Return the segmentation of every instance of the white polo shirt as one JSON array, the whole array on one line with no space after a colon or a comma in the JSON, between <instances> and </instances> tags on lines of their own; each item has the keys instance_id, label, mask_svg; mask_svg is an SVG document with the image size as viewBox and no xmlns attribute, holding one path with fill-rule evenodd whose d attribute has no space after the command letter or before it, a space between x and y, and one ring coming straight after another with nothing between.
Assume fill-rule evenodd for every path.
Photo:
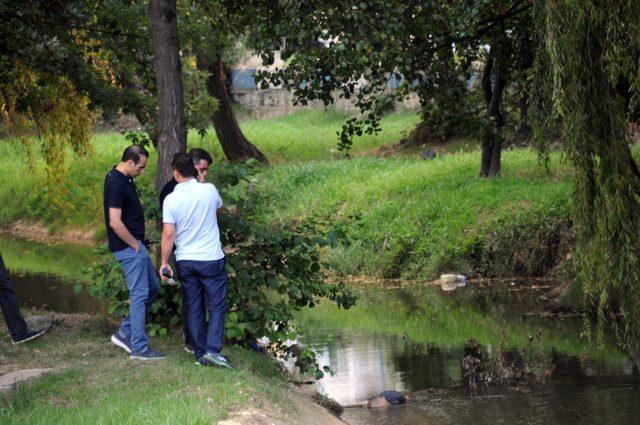
<instances>
[{"instance_id":1,"label":"white polo shirt","mask_svg":"<svg viewBox=\"0 0 640 425\"><path fill-rule=\"evenodd\" d=\"M216 212L222 205L222 200L215 186L209 183L199 183L195 178L185 182L177 184L173 192L166 197L163 206L163 223L176 225L175 252L176 260L210 261L222 259L224 255L221 244Z\"/></svg>"}]
</instances>

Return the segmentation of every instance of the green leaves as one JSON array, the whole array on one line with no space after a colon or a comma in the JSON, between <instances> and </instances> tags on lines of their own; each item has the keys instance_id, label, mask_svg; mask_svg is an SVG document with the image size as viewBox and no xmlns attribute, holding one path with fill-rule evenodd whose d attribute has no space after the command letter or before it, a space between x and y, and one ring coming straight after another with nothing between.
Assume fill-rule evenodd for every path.
<instances>
[{"instance_id":1,"label":"green leaves","mask_svg":"<svg viewBox=\"0 0 640 425\"><path fill-rule=\"evenodd\" d=\"M346 222L333 223L312 218L307 218L290 227L270 227L255 219L255 193L250 192L250 177L256 164L234 165L220 163L211 169L216 171L209 175L220 191L229 212L222 215L219 222L223 246L228 252L226 256L228 279L227 313L225 325L226 340L235 343L248 343L265 335L286 354L290 352L283 342L293 336L291 322L294 312L306 307L312 308L323 299L327 299L346 309L355 304L357 296L342 283L328 283L320 253L322 247L335 246L346 242ZM128 314L128 294L120 266L106 247L100 247L101 261L90 268L88 290L92 295L109 301L111 314L122 316ZM179 325L181 318L181 292L179 287L162 285L158 296L150 309L150 333L161 335L169 327ZM300 349L298 360L302 368L315 370L315 354L309 349ZM145 205L154 203L157 198L150 188L142 188L142 199ZM147 220L157 219L157 209L154 214L148 215Z\"/></svg>"}]
</instances>

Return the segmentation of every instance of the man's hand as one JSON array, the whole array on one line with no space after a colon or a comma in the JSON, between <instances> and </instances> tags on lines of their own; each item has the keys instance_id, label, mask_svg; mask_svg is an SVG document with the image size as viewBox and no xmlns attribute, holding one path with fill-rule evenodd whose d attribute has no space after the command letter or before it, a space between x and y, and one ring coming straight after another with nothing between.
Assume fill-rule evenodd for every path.
<instances>
[{"instance_id":1,"label":"man's hand","mask_svg":"<svg viewBox=\"0 0 640 425\"><path fill-rule=\"evenodd\" d=\"M139 243L137 239L131 234L124 224L121 219L122 210L120 208L116 208L110 207L108 211L109 213L109 220L110 226L117 236L126 243L138 254L139 250Z\"/></svg>"},{"instance_id":2,"label":"man's hand","mask_svg":"<svg viewBox=\"0 0 640 425\"><path fill-rule=\"evenodd\" d=\"M164 281L168 281L170 279L169 278L173 277L174 273L171 267L168 263L165 263L160 266L159 270L159 274L162 280Z\"/></svg>"},{"instance_id":3,"label":"man's hand","mask_svg":"<svg viewBox=\"0 0 640 425\"><path fill-rule=\"evenodd\" d=\"M170 224L166 223L163 225L163 229L161 245L161 264L160 273L162 277L162 268L166 266L168 267L169 259L174 244L175 236L175 224ZM163 280L166 280L163 276ZM172 269L169 267L170 271Z\"/></svg>"}]
</instances>

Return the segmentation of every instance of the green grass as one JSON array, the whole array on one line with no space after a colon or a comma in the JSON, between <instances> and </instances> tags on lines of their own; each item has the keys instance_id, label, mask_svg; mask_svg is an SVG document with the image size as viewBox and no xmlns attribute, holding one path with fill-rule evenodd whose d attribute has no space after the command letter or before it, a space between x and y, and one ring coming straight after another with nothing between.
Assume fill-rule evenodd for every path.
<instances>
[{"instance_id":1,"label":"green grass","mask_svg":"<svg viewBox=\"0 0 640 425\"><path fill-rule=\"evenodd\" d=\"M62 368L61 372L36 381L30 386L20 386L8 407L0 411L0 423L41 424L63 423L68 424L172 424L176 423L201 424L215 423L238 410L286 404L286 383L274 362L267 357L236 347L231 347L224 350L236 367L235 371L196 366L193 357L182 350L182 340L178 335L151 340L154 346L167 352L168 356L165 360L145 364L130 360L126 354L109 342L110 327L103 320L96 317L63 315L61 324L45 337L29 344L12 346L5 337L0 340L0 356L3 360L0 371L40 367Z\"/></svg>"},{"instance_id":2,"label":"green grass","mask_svg":"<svg viewBox=\"0 0 640 425\"><path fill-rule=\"evenodd\" d=\"M257 147L262 150L272 163L295 162L332 159L343 156L337 150L338 139L336 132L340 130L346 118L346 114L333 110L326 112L319 110L290 115L266 122L255 120L245 123L242 127L249 140L254 141ZM381 122L382 132L377 135L365 135L355 140L351 154L358 156L370 153L378 147L395 143L407 135L419 123L419 117L416 113L403 112L387 115Z\"/></svg>"},{"instance_id":3,"label":"green grass","mask_svg":"<svg viewBox=\"0 0 640 425\"><path fill-rule=\"evenodd\" d=\"M328 160L343 157L337 150L338 138L337 133L349 116L343 112L333 109L324 110L318 109L311 109L272 119L251 119L241 123L242 130L246 137L264 153L271 164L277 164L315 160ZM390 114L383 118L381 124L383 131L376 135L365 135L355 139L350 155L358 156L369 154L381 146L393 144L409 134L418 123L420 118L416 113L404 111ZM210 151L216 159L222 159L223 155L214 130L210 129L203 138L192 131L189 136L189 143L194 146L200 146Z\"/></svg>"},{"instance_id":4,"label":"green grass","mask_svg":"<svg viewBox=\"0 0 640 425\"><path fill-rule=\"evenodd\" d=\"M415 113L405 112L392 114L384 118L382 134L375 136L365 136L354 145L354 160L337 159L335 134L347 116L337 111L309 110L271 120L250 120L241 124L248 138L260 148L275 165L265 169L256 178L257 191L263 195L261 213L266 222L283 224L304 216L315 215L334 220L344 219L351 214L360 214L362 218L358 225L351 225L352 246L330 252L331 263L342 273L385 276L432 277L442 271L474 272L486 254L485 246L524 241L530 229L520 228L522 234L492 241L488 239L515 227L530 224L535 229L567 218L570 187L570 170L553 155L550 175L538 166L536 152L525 149L504 152L502 177L494 179L478 179L479 150L470 150L469 141L460 140L441 150L447 153L433 161L422 161L417 154L380 158L369 155L378 146L392 144L411 131L418 119ZM128 142L119 134L97 134L92 141L96 152L88 158L69 158L67 205L61 210L52 209L47 201L44 167L41 160L33 170L27 168L25 153L16 144L0 143L0 225L24 219L43 222L55 231L68 227L94 229L99 238L103 238L102 186L104 175L117 161ZM190 132L189 145L208 148L218 160L221 156L214 131L202 138ZM155 168L155 152L147 171L138 180L139 187L151 187ZM537 241L531 241L531 245L521 244L519 253L525 256ZM488 268L494 268L505 262L500 257ZM497 274L510 272L509 266Z\"/></svg>"},{"instance_id":5,"label":"green grass","mask_svg":"<svg viewBox=\"0 0 640 425\"><path fill-rule=\"evenodd\" d=\"M337 220L348 220L348 215L361 214L361 220L351 225L350 234L354 243L349 247L332 251L330 257L339 270L349 274L384 275L401 275L405 277L430 277L451 267L458 267L454 271L464 272L469 266L463 258L472 255L490 234L521 224L541 222L565 218L568 213L568 195L570 191L570 170L560 163L557 156L552 157L550 175L538 166L536 152L525 149L504 152L502 177L493 179L478 179L479 151L448 155L429 162L414 158L381 159L369 157L350 160L313 162L302 164L288 164L266 170L257 180L257 192L262 194L262 216L269 222L284 223L307 216L316 216Z\"/></svg>"},{"instance_id":6,"label":"green grass","mask_svg":"<svg viewBox=\"0 0 640 425\"><path fill-rule=\"evenodd\" d=\"M65 209L53 210L47 200L46 192L57 189L45 187L45 167L42 160L37 160L34 168L28 168L25 148L14 141L0 140L0 225L5 225L20 219L43 222L54 231L66 227L98 229L98 236L103 237L102 187L104 176L112 166L116 164L128 142L122 135L115 133L95 134L92 143L95 152L86 158L76 158L71 152L67 152L68 175L66 188L69 192L65 199ZM273 163L331 159L336 156L337 133L347 116L343 113L336 111L309 110L271 120L248 120L241 125L249 140L258 146ZM364 136L355 143L353 151L355 155L362 155L379 146L396 142L411 130L418 120L416 113L405 112L388 115L383 121L384 132L377 136ZM222 155L214 131L210 130L203 139L194 132L189 133L189 147L199 146L211 151L215 159L221 159ZM153 151L147 171L138 180L138 186L152 186L156 157Z\"/></svg>"}]
</instances>

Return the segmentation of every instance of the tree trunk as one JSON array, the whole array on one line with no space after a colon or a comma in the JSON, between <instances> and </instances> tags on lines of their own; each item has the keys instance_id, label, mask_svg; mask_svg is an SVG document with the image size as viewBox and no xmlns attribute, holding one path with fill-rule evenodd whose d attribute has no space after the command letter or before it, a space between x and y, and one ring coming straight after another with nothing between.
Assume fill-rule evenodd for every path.
<instances>
[{"instance_id":1,"label":"tree trunk","mask_svg":"<svg viewBox=\"0 0 640 425\"><path fill-rule=\"evenodd\" d=\"M493 59L488 59L487 63L483 72L482 83L483 90L487 107L487 114L494 128L485 132L485 141L483 139L480 176L485 177L497 176L500 174L501 162L502 137L501 130L504 123L504 118L500 107L502 95L506 84L506 80L499 66L495 64ZM495 81L491 82L493 73Z\"/></svg>"},{"instance_id":2,"label":"tree trunk","mask_svg":"<svg viewBox=\"0 0 640 425\"><path fill-rule=\"evenodd\" d=\"M180 46L178 35L176 0L149 0L149 12L154 51L154 64L156 76L158 95L157 146L158 153L156 177L156 187L158 191L171 179L171 162L175 154L186 151L187 128L184 113L184 100L182 79L181 75Z\"/></svg>"},{"instance_id":3,"label":"tree trunk","mask_svg":"<svg viewBox=\"0 0 640 425\"><path fill-rule=\"evenodd\" d=\"M232 109L231 103L225 82L224 65L222 60L209 61L202 55L197 56L197 65L200 70L205 71L210 74L206 82L206 87L209 95L219 100L219 106L212 118L213 125L225 157L230 161L235 162L243 162L251 158L254 158L264 164L268 164L268 160L242 133Z\"/></svg>"},{"instance_id":4,"label":"tree trunk","mask_svg":"<svg viewBox=\"0 0 640 425\"><path fill-rule=\"evenodd\" d=\"M430 139L429 125L425 121L421 121L411 132L407 137L400 140L396 145L396 147L401 148L416 147L421 146L426 144Z\"/></svg>"},{"instance_id":5,"label":"tree trunk","mask_svg":"<svg viewBox=\"0 0 640 425\"><path fill-rule=\"evenodd\" d=\"M487 63L486 63L483 71L483 75L481 81L483 91L486 105L488 106L491 102L492 92L492 83L491 78L493 69L494 59L487 59Z\"/></svg>"},{"instance_id":6,"label":"tree trunk","mask_svg":"<svg viewBox=\"0 0 640 425\"><path fill-rule=\"evenodd\" d=\"M532 135L532 129L528 121L529 97L524 88L521 88L519 103L520 115L520 121L518 129L518 136L525 138L530 139Z\"/></svg>"}]
</instances>

